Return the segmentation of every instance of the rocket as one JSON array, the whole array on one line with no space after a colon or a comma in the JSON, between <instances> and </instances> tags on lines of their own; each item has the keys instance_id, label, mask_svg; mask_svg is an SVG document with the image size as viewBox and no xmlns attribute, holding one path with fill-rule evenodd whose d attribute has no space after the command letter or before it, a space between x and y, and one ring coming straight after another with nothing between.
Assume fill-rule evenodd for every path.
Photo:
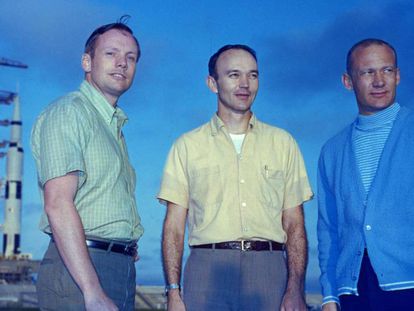
<instances>
[{"instance_id":1,"label":"rocket","mask_svg":"<svg viewBox=\"0 0 414 311\"><path fill-rule=\"evenodd\" d=\"M5 190L5 213L3 229L3 256L6 258L11 258L19 254L20 254L20 234L21 212L22 186L22 178L23 150L21 140L22 124L20 114L20 104L18 95L14 93L14 104L13 117L9 124L11 128L11 137L9 143L9 148L7 152L7 172Z\"/></svg>"}]
</instances>

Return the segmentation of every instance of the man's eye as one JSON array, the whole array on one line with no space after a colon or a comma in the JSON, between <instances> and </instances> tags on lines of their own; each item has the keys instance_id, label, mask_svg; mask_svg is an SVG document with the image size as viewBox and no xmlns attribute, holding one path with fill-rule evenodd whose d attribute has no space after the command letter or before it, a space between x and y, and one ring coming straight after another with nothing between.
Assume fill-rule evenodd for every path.
<instances>
[{"instance_id":1,"label":"man's eye","mask_svg":"<svg viewBox=\"0 0 414 311\"><path fill-rule=\"evenodd\" d=\"M238 78L239 76L239 74L237 73L233 73L229 74L229 77L232 78Z\"/></svg>"},{"instance_id":2,"label":"man's eye","mask_svg":"<svg viewBox=\"0 0 414 311\"><path fill-rule=\"evenodd\" d=\"M366 71L361 71L361 76L368 76L373 74L375 72L371 70L364 70Z\"/></svg>"}]
</instances>

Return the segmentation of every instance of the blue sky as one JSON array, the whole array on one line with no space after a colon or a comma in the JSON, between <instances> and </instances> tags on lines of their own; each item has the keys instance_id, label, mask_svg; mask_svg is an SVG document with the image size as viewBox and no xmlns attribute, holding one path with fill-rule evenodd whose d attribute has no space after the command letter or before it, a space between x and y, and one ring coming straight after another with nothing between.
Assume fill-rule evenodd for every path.
<instances>
[{"instance_id":1,"label":"blue sky","mask_svg":"<svg viewBox=\"0 0 414 311\"><path fill-rule=\"evenodd\" d=\"M49 239L36 228L42 207L36 184L36 172L29 146L30 129L37 115L54 99L77 88L83 79L80 61L84 43L91 32L99 25L116 21L123 14L132 15L129 24L141 43L142 53L133 87L121 99L119 103L131 119L124 131L132 163L136 168L138 177L137 192L138 208L146 231L140 242L141 259L137 264L137 279L139 284L163 284L160 250L161 230L165 209L155 200L165 159L172 143L181 134L209 120L216 108L216 98L205 86L208 58L221 46L230 43L248 44L256 50L259 58L260 88L253 110L261 120L288 130L297 139L305 159L311 184L316 192L316 167L320 148L325 141L353 119L357 112L353 94L345 90L340 83L340 76L344 69L346 52L354 42L367 37L378 37L389 41L397 49L402 79L398 91L398 100L402 105L413 106L410 99L414 77L414 31L414 4L409 1L366 0L328 1L324 0L304 1L297 0L285 1L244 1L202 0L196 1L168 0L120 1L76 0L22 0L10 1L2 0L0 4L0 56L26 63L30 67L25 70L0 66L0 90L15 91L19 88L23 118L23 144L25 148L22 225L22 251L30 253L40 260ZM316 199L305 206L310 252L307 285L308 291L317 291L319 271L317 266L316 239ZM11 117L13 107L0 105L0 120ZM0 140L9 138L9 128L0 127ZM5 176L6 161L0 158L0 178Z\"/></svg>"}]
</instances>

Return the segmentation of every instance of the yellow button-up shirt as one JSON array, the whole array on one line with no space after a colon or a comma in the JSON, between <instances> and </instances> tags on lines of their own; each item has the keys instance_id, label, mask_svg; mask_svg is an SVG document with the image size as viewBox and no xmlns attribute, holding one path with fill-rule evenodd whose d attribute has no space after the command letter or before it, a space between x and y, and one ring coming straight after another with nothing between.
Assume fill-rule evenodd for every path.
<instances>
[{"instance_id":1,"label":"yellow button-up shirt","mask_svg":"<svg viewBox=\"0 0 414 311\"><path fill-rule=\"evenodd\" d=\"M125 142L121 129L128 118L119 107L112 107L105 97L85 80L81 86L79 91L68 94L50 105L46 109L37 119L32 131L31 142L32 151L36 162L38 174L38 185L43 198L44 185L48 180L65 175L70 172L78 172L79 179L78 188L74 201L77 210L81 218L85 233L89 237L126 240L136 240L142 235L143 231L135 200L135 188L136 178L134 169L130 164ZM46 215L43 213L40 224L40 228L47 233L51 232Z\"/></svg>"},{"instance_id":2,"label":"yellow button-up shirt","mask_svg":"<svg viewBox=\"0 0 414 311\"><path fill-rule=\"evenodd\" d=\"M158 199L162 202L171 202L188 209L189 245L194 245L236 240L271 240L283 243L287 240L282 224L282 213L284 209L295 207L312 198L313 195L309 184L302 156L294 138L284 130L270 126L257 120L254 115L251 117L248 129L239 155L236 151L234 145L222 121L215 115L210 122L180 137L175 143L170 151L166 164Z\"/></svg>"}]
</instances>

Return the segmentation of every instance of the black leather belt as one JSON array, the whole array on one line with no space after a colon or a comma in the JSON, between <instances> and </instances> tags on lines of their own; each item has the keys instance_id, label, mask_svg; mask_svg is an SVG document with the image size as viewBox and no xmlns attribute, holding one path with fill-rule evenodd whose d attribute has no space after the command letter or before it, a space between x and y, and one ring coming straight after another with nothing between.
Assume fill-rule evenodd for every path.
<instances>
[{"instance_id":1,"label":"black leather belt","mask_svg":"<svg viewBox=\"0 0 414 311\"><path fill-rule=\"evenodd\" d=\"M127 244L123 244L117 243L92 240L87 239L86 241L86 245L90 248L100 249L103 250L122 254L135 257L137 254L137 243L135 242Z\"/></svg>"},{"instance_id":2,"label":"black leather belt","mask_svg":"<svg viewBox=\"0 0 414 311\"><path fill-rule=\"evenodd\" d=\"M133 242L126 244L110 242L86 239L86 245L90 248L100 249L106 251L118 253L134 257L137 255L137 251L138 247L136 242ZM52 236L51 237L51 241L54 242L54 240Z\"/></svg>"},{"instance_id":3,"label":"black leather belt","mask_svg":"<svg viewBox=\"0 0 414 311\"><path fill-rule=\"evenodd\" d=\"M243 240L241 241L233 241L217 243L197 245L191 246L191 248L217 249L235 249L243 251L282 251L285 249L285 245L277 242L271 241L257 241Z\"/></svg>"}]
</instances>

